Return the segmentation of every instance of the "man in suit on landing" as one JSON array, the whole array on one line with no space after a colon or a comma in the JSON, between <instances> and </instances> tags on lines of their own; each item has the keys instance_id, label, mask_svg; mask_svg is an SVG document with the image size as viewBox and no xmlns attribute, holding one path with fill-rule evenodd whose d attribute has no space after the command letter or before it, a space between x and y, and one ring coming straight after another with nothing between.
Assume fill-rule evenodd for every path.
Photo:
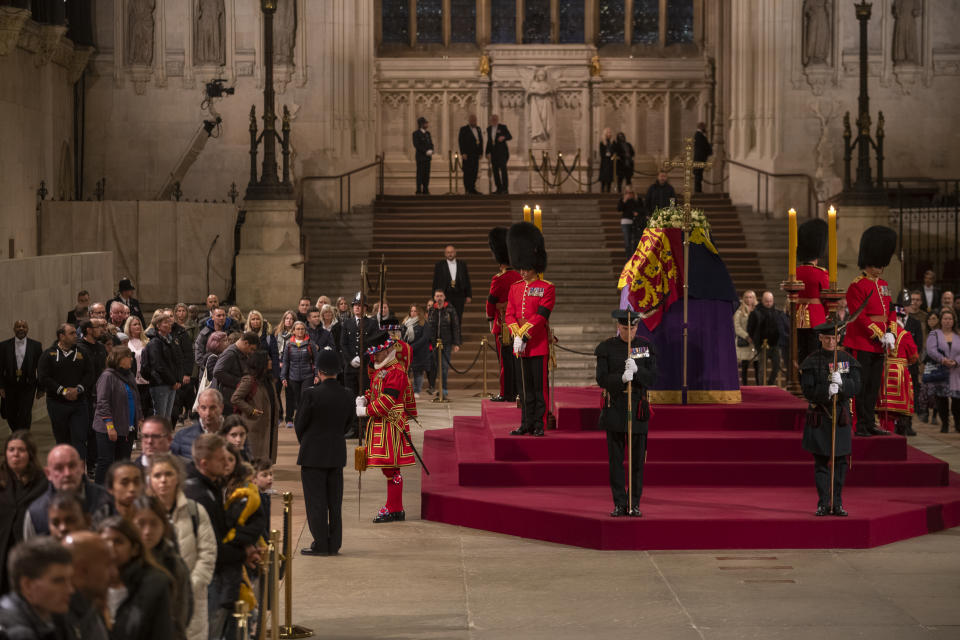
<instances>
[{"instance_id":1,"label":"man in suit on landing","mask_svg":"<svg viewBox=\"0 0 960 640\"><path fill-rule=\"evenodd\" d=\"M13 325L14 337L0 343L0 401L3 405L3 413L12 431L30 428L32 419L32 408L35 397L39 397L38 388L37 366L43 349L41 343L27 337L29 329L26 320L17 320Z\"/></svg>"},{"instance_id":2,"label":"man in suit on landing","mask_svg":"<svg viewBox=\"0 0 960 640\"><path fill-rule=\"evenodd\" d=\"M341 368L340 358L335 350L322 350L319 354L318 374L321 383L304 391L296 417L295 430L300 446L297 463L301 468L301 477L308 524L313 540L311 545L301 550L302 555L336 555L342 543L342 530L343 468L346 463L345 433L353 427L356 416L354 394L343 387L336 378Z\"/></svg>"},{"instance_id":3,"label":"man in suit on landing","mask_svg":"<svg viewBox=\"0 0 960 640\"><path fill-rule=\"evenodd\" d=\"M432 156L434 152L434 146L428 128L428 122L426 118L421 116L417 119L418 129L412 133L413 145L416 151L415 155L416 163L416 194L430 195L428 190Z\"/></svg>"},{"instance_id":4,"label":"man in suit on landing","mask_svg":"<svg viewBox=\"0 0 960 640\"><path fill-rule=\"evenodd\" d=\"M444 292L446 300L453 306L457 313L461 327L465 303L472 302L472 289L468 270L466 262L456 259L456 248L452 244L445 247L445 259L437 262L434 269L432 292L440 290Z\"/></svg>"},{"instance_id":5,"label":"man in suit on landing","mask_svg":"<svg viewBox=\"0 0 960 640\"><path fill-rule=\"evenodd\" d=\"M468 124L460 128L458 139L459 149L463 167L463 181L466 194L480 195L475 187L479 166L479 162L484 150L482 130L478 127L476 115L471 114L468 119Z\"/></svg>"},{"instance_id":6,"label":"man in suit on landing","mask_svg":"<svg viewBox=\"0 0 960 640\"><path fill-rule=\"evenodd\" d=\"M507 168L509 153L507 143L512 137L506 125L500 124L498 115L494 114L490 116L485 153L492 166L492 170L497 194L507 194L509 186Z\"/></svg>"}]
</instances>

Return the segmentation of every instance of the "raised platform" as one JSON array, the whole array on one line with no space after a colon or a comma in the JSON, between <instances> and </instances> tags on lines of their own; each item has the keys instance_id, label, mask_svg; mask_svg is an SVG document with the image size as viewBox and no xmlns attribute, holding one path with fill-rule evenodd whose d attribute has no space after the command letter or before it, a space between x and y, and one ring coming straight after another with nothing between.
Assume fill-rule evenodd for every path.
<instances>
[{"instance_id":1,"label":"raised platform","mask_svg":"<svg viewBox=\"0 0 960 640\"><path fill-rule=\"evenodd\" d=\"M481 416L455 418L453 429L426 432L423 455L433 474L422 479L422 518L552 542L602 549L867 548L960 525L960 474L949 472L948 464L911 447L899 436L856 438L844 498L849 518L812 516L816 505L812 459L800 446L805 403L774 387L745 387L740 405L655 406L650 431L640 518L609 518L612 502L607 481L605 433L596 429L600 398L598 387L556 389L555 407L558 429L541 438L509 436L520 416L517 408L484 400Z\"/></svg>"}]
</instances>

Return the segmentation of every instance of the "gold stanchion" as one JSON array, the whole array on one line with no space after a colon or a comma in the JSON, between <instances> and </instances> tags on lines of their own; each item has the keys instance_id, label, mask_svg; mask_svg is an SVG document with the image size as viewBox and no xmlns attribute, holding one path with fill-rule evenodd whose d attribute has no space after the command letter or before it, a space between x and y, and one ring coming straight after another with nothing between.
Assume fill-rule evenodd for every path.
<instances>
[{"instance_id":1,"label":"gold stanchion","mask_svg":"<svg viewBox=\"0 0 960 640\"><path fill-rule=\"evenodd\" d=\"M764 339L761 345L761 352L762 356L761 367L761 385L766 385L767 377L767 360L769 347L768 340Z\"/></svg>"},{"instance_id":2,"label":"gold stanchion","mask_svg":"<svg viewBox=\"0 0 960 640\"><path fill-rule=\"evenodd\" d=\"M459 195L459 177L460 161L458 153L454 153L453 170L453 193Z\"/></svg>"},{"instance_id":3,"label":"gold stanchion","mask_svg":"<svg viewBox=\"0 0 960 640\"><path fill-rule=\"evenodd\" d=\"M279 638L279 625L278 606L279 596L280 548L280 532L276 530L271 530L267 549L270 566L269 572L268 599L270 614L270 628L269 637L273 639ZM263 627L265 621L261 619L258 624Z\"/></svg>"},{"instance_id":4,"label":"gold stanchion","mask_svg":"<svg viewBox=\"0 0 960 640\"><path fill-rule=\"evenodd\" d=\"M236 640L246 640L248 631L248 623L250 615L249 606L245 601L237 600L235 604L233 616L237 620L236 631Z\"/></svg>"},{"instance_id":5,"label":"gold stanchion","mask_svg":"<svg viewBox=\"0 0 960 640\"><path fill-rule=\"evenodd\" d=\"M562 153L558 152L557 162L556 162L554 174L554 184L555 191L558 195L561 191L561 187L562 181L560 178L560 174L562 166Z\"/></svg>"},{"instance_id":6,"label":"gold stanchion","mask_svg":"<svg viewBox=\"0 0 960 640\"><path fill-rule=\"evenodd\" d=\"M442 367L443 353L443 344L442 339L437 338L437 366L436 379L439 389L437 396L431 401L434 403L449 403L450 401L446 397L447 392L443 384L443 371Z\"/></svg>"},{"instance_id":7,"label":"gold stanchion","mask_svg":"<svg viewBox=\"0 0 960 640\"><path fill-rule=\"evenodd\" d=\"M285 624L281 627L279 638L284 639L294 639L307 638L313 636L313 630L293 624L292 602L293 592L293 561L294 557L292 527L292 512L293 494L286 491L283 495L284 517L284 527L288 534L284 543L285 568L284 583L285 614L284 619Z\"/></svg>"},{"instance_id":8,"label":"gold stanchion","mask_svg":"<svg viewBox=\"0 0 960 640\"><path fill-rule=\"evenodd\" d=\"M453 194L453 183L454 185L453 174L454 168L452 154L452 150L448 150L448 190L447 195Z\"/></svg>"}]
</instances>

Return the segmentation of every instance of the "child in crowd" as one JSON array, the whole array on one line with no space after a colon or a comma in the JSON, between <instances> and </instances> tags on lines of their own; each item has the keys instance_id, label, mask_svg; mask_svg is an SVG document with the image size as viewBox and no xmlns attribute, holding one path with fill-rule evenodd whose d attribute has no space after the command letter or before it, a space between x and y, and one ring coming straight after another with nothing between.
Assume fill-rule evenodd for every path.
<instances>
[{"instance_id":1,"label":"child in crowd","mask_svg":"<svg viewBox=\"0 0 960 640\"><path fill-rule=\"evenodd\" d=\"M107 471L105 483L105 487L112 497L113 496L117 513L129 521L132 517L132 506L135 500L144 493L144 487L142 471L136 463L127 460L113 463Z\"/></svg>"}]
</instances>

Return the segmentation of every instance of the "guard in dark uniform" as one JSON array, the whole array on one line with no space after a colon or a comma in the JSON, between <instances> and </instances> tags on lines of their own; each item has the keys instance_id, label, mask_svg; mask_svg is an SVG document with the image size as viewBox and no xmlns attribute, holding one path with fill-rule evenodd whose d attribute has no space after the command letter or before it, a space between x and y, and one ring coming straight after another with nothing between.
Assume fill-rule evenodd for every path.
<instances>
[{"instance_id":1,"label":"guard in dark uniform","mask_svg":"<svg viewBox=\"0 0 960 640\"><path fill-rule=\"evenodd\" d=\"M802 442L803 449L813 454L815 466L815 481L818 494L817 516L833 515L846 517L847 513L842 506L842 492L847 466L847 459L852 449L852 422L849 402L861 389L861 368L858 361L842 350L837 351L834 323L828 322L815 327L820 345L818 349L800 364L801 385L804 396L809 401ZM831 447L833 400L836 396L836 438L833 452ZM833 501L831 510L830 479L831 452L833 453L834 475ZM836 350L837 365L834 371L834 358Z\"/></svg>"},{"instance_id":2,"label":"guard in dark uniform","mask_svg":"<svg viewBox=\"0 0 960 640\"><path fill-rule=\"evenodd\" d=\"M649 406L646 400L647 390L657 379L656 356L652 345L637 333L640 314L626 310L617 310L611 314L617 321L618 335L602 342L595 348L596 364L596 382L602 388L603 400L599 424L606 432L609 460L609 479L615 508L610 515L616 517L628 515L640 517L639 499L642 492L644 463L649 422ZM632 385L632 405L630 409L632 417L631 465L633 502L628 511L628 493L624 470L627 429L627 384Z\"/></svg>"},{"instance_id":3,"label":"guard in dark uniform","mask_svg":"<svg viewBox=\"0 0 960 640\"><path fill-rule=\"evenodd\" d=\"M434 147L428 128L428 120L424 117L419 117L417 121L418 129L412 133L412 140L415 151L416 169L416 194L429 195L429 186L431 163Z\"/></svg>"},{"instance_id":4,"label":"guard in dark uniform","mask_svg":"<svg viewBox=\"0 0 960 640\"><path fill-rule=\"evenodd\" d=\"M490 291L485 306L486 315L497 353L500 366L500 393L491 400L499 402L515 401L518 393L517 374L518 359L512 355L512 341L509 329L504 320L509 292L513 284L523 279L518 272L510 268L510 261L506 241L508 229L504 227L495 227L488 233L488 240L491 251L499 266L499 271L491 279Z\"/></svg>"},{"instance_id":5,"label":"guard in dark uniform","mask_svg":"<svg viewBox=\"0 0 960 640\"><path fill-rule=\"evenodd\" d=\"M371 337L379 331L376 319L366 315L366 306L359 291L352 302L352 312L342 322L340 350L344 361L344 386L355 396L363 393L369 387L369 379L366 368L362 363L365 358L360 349L360 336L359 327L363 327L363 346L365 351ZM351 430L347 437L357 437L359 426L359 421L356 429Z\"/></svg>"},{"instance_id":6,"label":"guard in dark uniform","mask_svg":"<svg viewBox=\"0 0 960 640\"><path fill-rule=\"evenodd\" d=\"M125 305L129 308L129 315L136 316L141 320L141 323L145 324L144 316L141 310L139 301L133 296L135 289L131 280L127 278L122 278L118 284L118 295L105 303L105 307L108 313L113 302L119 302Z\"/></svg>"},{"instance_id":7,"label":"guard in dark uniform","mask_svg":"<svg viewBox=\"0 0 960 640\"><path fill-rule=\"evenodd\" d=\"M295 430L300 447L297 462L301 469L301 478L308 526L313 537L313 543L300 552L305 555L336 555L342 543L342 530L343 468L346 463L345 435L356 423L354 394L343 387L336 378L341 369L340 357L335 350L321 350L318 355L319 384L304 390L296 417Z\"/></svg>"}]
</instances>

